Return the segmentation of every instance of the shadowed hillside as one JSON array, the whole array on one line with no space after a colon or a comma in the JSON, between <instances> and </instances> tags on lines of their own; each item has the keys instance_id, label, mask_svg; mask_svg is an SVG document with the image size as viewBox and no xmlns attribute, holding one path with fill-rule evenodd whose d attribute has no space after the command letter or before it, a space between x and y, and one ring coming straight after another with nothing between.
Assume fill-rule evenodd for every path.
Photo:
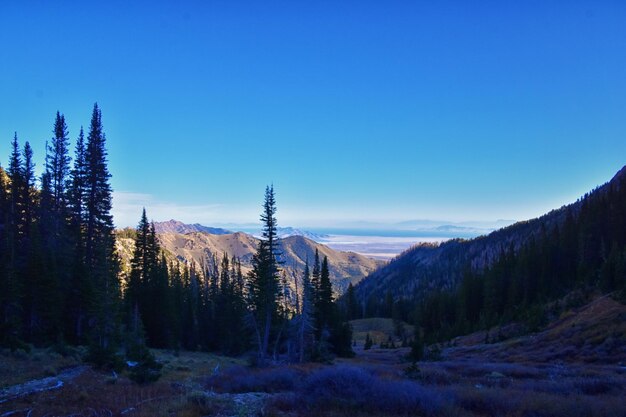
<instances>
[{"instance_id":1,"label":"shadowed hillside","mask_svg":"<svg viewBox=\"0 0 626 417\"><path fill-rule=\"evenodd\" d=\"M574 262L577 255L582 256L581 262L593 263L590 268L597 267L599 257L607 255L611 248L609 242L614 241L619 246L624 244L624 227L626 220L623 210L626 193L626 166L610 181L574 203L564 206L538 218L517 223L484 236L469 240L456 239L440 244L423 244L408 250L361 281L355 290L361 302L380 303L388 292L395 298L418 300L433 292L454 289L461 280L466 272L480 273L501 260L504 255L515 257L531 245L551 239L556 243L569 239L567 244L572 246L572 253L561 253L562 257ZM570 274L593 273L578 271L575 265Z\"/></svg>"}]
</instances>

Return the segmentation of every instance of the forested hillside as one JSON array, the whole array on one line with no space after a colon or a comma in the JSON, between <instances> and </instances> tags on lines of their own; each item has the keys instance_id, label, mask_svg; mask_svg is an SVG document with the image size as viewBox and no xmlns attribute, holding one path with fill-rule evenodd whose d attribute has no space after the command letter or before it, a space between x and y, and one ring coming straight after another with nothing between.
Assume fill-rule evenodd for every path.
<instances>
[{"instance_id":1,"label":"forested hillside","mask_svg":"<svg viewBox=\"0 0 626 417\"><path fill-rule=\"evenodd\" d=\"M53 130L54 136L48 144L44 171L39 181L35 178L32 148L27 140L21 147L16 133L7 167L0 177L0 320L0 343L15 349L26 341L37 344L66 341L72 343L89 343L95 356L110 352L117 340L117 306L120 295L117 258L114 251L113 221L111 215L111 191L100 109L95 104L86 140L82 128L76 141L74 163L70 165L68 132L64 116L57 112Z\"/></svg>"},{"instance_id":2,"label":"forested hillside","mask_svg":"<svg viewBox=\"0 0 626 417\"><path fill-rule=\"evenodd\" d=\"M361 314L369 316L398 314L406 318L411 317L434 339L446 338L516 318L530 318L540 320L542 306L576 289L606 293L623 291L626 286L626 168L622 168L611 181L586 195L577 202L530 221L522 222L469 241L456 240L438 245L419 246L408 251L368 277L355 288L356 298L362 307Z\"/></svg>"},{"instance_id":3,"label":"forested hillside","mask_svg":"<svg viewBox=\"0 0 626 417\"><path fill-rule=\"evenodd\" d=\"M76 141L74 159L70 158L69 135L64 115L57 113L41 177L35 178L32 148L27 140L21 147L16 133L6 170L0 167L0 345L15 350L54 346L60 349L68 344L89 346L87 360L100 366L117 368L124 358L138 363L130 375L140 383L158 378L160 366L146 347L214 351L235 355L255 351L255 361L260 363L280 358L291 361L326 360L334 355L351 356L351 331L336 304L331 279L331 269L343 279L351 279L350 274L372 270L377 262L349 254L340 254L299 236L279 240L273 187L267 187L261 220L263 233L260 240L244 234L224 234L215 237L221 245L210 249L197 243L213 235L195 231L187 235L165 233L159 237L144 208L136 229L114 231L110 180L101 111L95 104L86 140L81 129ZM366 270L350 270L351 257L359 257ZM161 249L171 244L171 252Z\"/></svg>"}]
</instances>

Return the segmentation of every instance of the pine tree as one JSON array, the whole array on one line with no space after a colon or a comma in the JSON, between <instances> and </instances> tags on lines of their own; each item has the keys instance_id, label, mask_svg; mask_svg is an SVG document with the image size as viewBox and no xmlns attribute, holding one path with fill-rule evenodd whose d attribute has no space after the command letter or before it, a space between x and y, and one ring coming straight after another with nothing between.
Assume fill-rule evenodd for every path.
<instances>
[{"instance_id":1,"label":"pine tree","mask_svg":"<svg viewBox=\"0 0 626 417\"><path fill-rule=\"evenodd\" d=\"M24 264L23 254L21 250L23 235L23 204L21 199L24 180L23 181L22 160L17 135L15 134L12 143L12 149L7 172L10 183L8 190L8 199L6 203L5 224L5 245L7 249L4 264L4 278L3 291L0 295L2 302L0 306L2 315L0 327L2 338L2 344L9 347L13 350L21 345L20 334L21 326L20 279L19 272L23 270Z\"/></svg>"},{"instance_id":2,"label":"pine tree","mask_svg":"<svg viewBox=\"0 0 626 417\"><path fill-rule=\"evenodd\" d=\"M74 253L68 220L70 214L68 210L69 198L68 186L70 169L69 144L67 129L64 116L57 111L53 129L54 136L51 140L50 144L46 144L46 158L45 169L41 182L41 198L38 221L40 237L42 241L42 248L45 252L46 276L49 297L48 304L55 306L51 311L55 321L60 321L64 314L68 314L66 310L68 295L73 291L72 284L72 264L74 260ZM71 339L71 330L67 328L61 333L66 333Z\"/></svg>"},{"instance_id":3,"label":"pine tree","mask_svg":"<svg viewBox=\"0 0 626 417\"><path fill-rule=\"evenodd\" d=\"M22 167L22 159L17 136L16 132L12 144L12 152L10 156L10 160L8 170L7 172L11 182L10 191L9 219L12 226L13 233L17 239L20 234L19 230L22 217L22 203L21 199L24 181Z\"/></svg>"},{"instance_id":4,"label":"pine tree","mask_svg":"<svg viewBox=\"0 0 626 417\"><path fill-rule=\"evenodd\" d=\"M85 261L86 195L87 166L85 157L86 152L82 126L76 143L74 163L71 172L68 192L69 222L68 226L69 230L68 237L73 255L70 260L71 264L68 268L69 280L70 284L67 289L65 313L67 327L65 332L70 342L79 343L84 341L84 330L88 313L88 308L93 297L93 285L88 276Z\"/></svg>"},{"instance_id":5,"label":"pine tree","mask_svg":"<svg viewBox=\"0 0 626 417\"><path fill-rule=\"evenodd\" d=\"M67 195L66 191L67 187L68 177L70 169L69 144L68 134L64 116L57 111L53 130L54 135L49 146L47 146L47 153L46 170L50 176L53 199L53 209L52 211L55 215L55 233L59 234L62 223L65 219L67 202Z\"/></svg>"},{"instance_id":6,"label":"pine tree","mask_svg":"<svg viewBox=\"0 0 626 417\"><path fill-rule=\"evenodd\" d=\"M154 297L151 306L151 323L154 343L154 347L163 348L170 348L176 346L171 329L172 306L170 303L170 297L169 272L165 255L161 250L157 243L155 246L155 253L160 254L160 258L156 260L156 268L153 280L154 290ZM154 224L151 222L151 235L155 237Z\"/></svg>"},{"instance_id":7,"label":"pine tree","mask_svg":"<svg viewBox=\"0 0 626 417\"><path fill-rule=\"evenodd\" d=\"M6 229L7 220L8 212L9 180L8 176L0 164L0 229L2 232L2 236L4 236Z\"/></svg>"},{"instance_id":8,"label":"pine tree","mask_svg":"<svg viewBox=\"0 0 626 417\"><path fill-rule=\"evenodd\" d=\"M53 216L53 196L51 186L51 178L48 172L43 172L41 179L41 190L39 194L39 204L36 215L36 225L32 228L30 249L28 260L27 276L25 280L29 289L27 299L30 303L29 310L29 338L32 342L40 344L56 339L62 335L61 323L63 308L63 290L60 286L59 272L62 268L58 261L58 257L60 250L54 231Z\"/></svg>"},{"instance_id":9,"label":"pine tree","mask_svg":"<svg viewBox=\"0 0 626 417\"><path fill-rule=\"evenodd\" d=\"M279 279L278 244L276 218L276 204L273 186L267 186L261 219L263 226L262 237L257 250L252 259L252 269L249 274L249 283L248 288L249 306L252 322L256 336L256 342L258 350L258 364L263 364L267 361L269 354L268 350L271 337L272 325L277 313L278 305L278 297L280 292Z\"/></svg>"},{"instance_id":10,"label":"pine tree","mask_svg":"<svg viewBox=\"0 0 626 417\"><path fill-rule=\"evenodd\" d=\"M11 293L9 279L9 265L11 250L8 230L9 198L9 179L4 169L0 165L0 335L0 345L4 345L6 341L4 340L8 329L5 329L5 324L6 316L5 311L10 301L9 297Z\"/></svg>"},{"instance_id":11,"label":"pine tree","mask_svg":"<svg viewBox=\"0 0 626 417\"><path fill-rule=\"evenodd\" d=\"M141 319L140 309L139 305L144 303L148 294L148 289L149 275L155 267L152 261L153 256L148 253L149 249L148 246L149 224L147 217L145 208L144 207L140 221L136 229L136 235L135 246L131 263L131 269L125 294L125 301L128 314L129 314L131 331L136 332L139 326L143 326ZM141 300L142 296L145 299Z\"/></svg>"},{"instance_id":12,"label":"pine tree","mask_svg":"<svg viewBox=\"0 0 626 417\"><path fill-rule=\"evenodd\" d=\"M333 298L332 285L330 281L330 275L329 271L328 258L325 256L322 262L320 271L317 295L317 303L316 308L318 316L316 326L320 334L324 329L329 327L334 317L334 311Z\"/></svg>"},{"instance_id":13,"label":"pine tree","mask_svg":"<svg viewBox=\"0 0 626 417\"><path fill-rule=\"evenodd\" d=\"M131 270L125 295L125 302L127 314L130 320L129 325L133 332L137 331L136 326L142 323L149 346L161 348L176 345L171 332L172 316L171 306L172 307L169 283L169 274L167 261L163 256L159 259L160 250L153 223L149 223L146 212L144 207L136 232L135 247L131 264Z\"/></svg>"},{"instance_id":14,"label":"pine tree","mask_svg":"<svg viewBox=\"0 0 626 417\"><path fill-rule=\"evenodd\" d=\"M311 278L311 283L314 291L315 301L316 307L318 303L320 281L321 268L320 263L319 252L316 247Z\"/></svg>"},{"instance_id":15,"label":"pine tree","mask_svg":"<svg viewBox=\"0 0 626 417\"><path fill-rule=\"evenodd\" d=\"M193 263L185 266L183 273L184 295L184 306L183 321L184 325L182 330L183 336L183 346L189 350L195 350L199 348L200 342L200 315L201 305L200 282Z\"/></svg>"},{"instance_id":16,"label":"pine tree","mask_svg":"<svg viewBox=\"0 0 626 417\"><path fill-rule=\"evenodd\" d=\"M21 187L15 190L20 212L17 221L19 237L17 244L17 249L15 277L19 280L21 308L22 317L21 321L24 325L22 335L27 339L32 341L35 336L35 328L40 326L41 317L36 310L41 288L37 280L43 271L39 249L33 240L35 205L35 180L33 156L33 152L28 140L24 146L22 165L19 169Z\"/></svg>"},{"instance_id":17,"label":"pine tree","mask_svg":"<svg viewBox=\"0 0 626 417\"><path fill-rule=\"evenodd\" d=\"M231 277L232 299L233 311L231 341L232 345L228 348L231 354L241 354L249 347L249 339L248 330L245 325L246 305L244 296L245 288L245 284L241 268L241 259L233 257L231 261Z\"/></svg>"},{"instance_id":18,"label":"pine tree","mask_svg":"<svg viewBox=\"0 0 626 417\"><path fill-rule=\"evenodd\" d=\"M117 275L119 267L115 249L114 230L111 212L112 202L111 195L110 176L107 166L105 143L106 141L102 126L100 110L96 103L93 110L85 156L85 212L86 216L85 235L85 271L93 290L93 295L90 301L92 338L92 359L100 363L99 357L109 361L111 355L115 350L116 337L118 332L119 285Z\"/></svg>"},{"instance_id":19,"label":"pine tree","mask_svg":"<svg viewBox=\"0 0 626 417\"><path fill-rule=\"evenodd\" d=\"M30 143L26 141L24 145L22 173L23 185L20 198L22 209L22 228L23 238L20 247L22 266L19 272L21 283L24 288L22 292L22 311L24 315L22 321L25 325L25 336L32 341L35 336L35 327L39 326L42 318L38 311L41 287L37 281L39 277L43 272L42 261L38 244L34 238L34 221L36 205L35 198L35 179L33 153Z\"/></svg>"},{"instance_id":20,"label":"pine tree","mask_svg":"<svg viewBox=\"0 0 626 417\"><path fill-rule=\"evenodd\" d=\"M235 257L229 260L228 255L224 252L219 270L219 291L216 304L217 306L215 328L216 326L216 345L219 350L226 354L237 354L242 352L246 345L241 341L245 340L246 332L244 326L244 318L245 308L241 283L239 282L237 269L238 261Z\"/></svg>"},{"instance_id":21,"label":"pine tree","mask_svg":"<svg viewBox=\"0 0 626 417\"><path fill-rule=\"evenodd\" d=\"M357 300L355 292L354 287L350 281L347 291L346 289L346 310L348 320L354 320L360 318L358 301Z\"/></svg>"},{"instance_id":22,"label":"pine tree","mask_svg":"<svg viewBox=\"0 0 626 417\"><path fill-rule=\"evenodd\" d=\"M420 329L416 325L413 340L411 344L411 350L409 354L409 358L414 362L420 361L423 357L424 350L424 346L422 337Z\"/></svg>"},{"instance_id":23,"label":"pine tree","mask_svg":"<svg viewBox=\"0 0 626 417\"><path fill-rule=\"evenodd\" d=\"M291 292L288 284L286 271L283 269L281 272L279 282L279 288L278 305L276 319L276 326L277 330L274 339L273 356L275 360L278 360L279 351L285 338L288 328L290 312L292 304L291 299Z\"/></svg>"},{"instance_id":24,"label":"pine tree","mask_svg":"<svg viewBox=\"0 0 626 417\"><path fill-rule=\"evenodd\" d=\"M28 243L28 238L31 232L35 213L35 175L34 171L35 165L33 161L33 152L29 142L27 140L24 145L23 156L24 158L22 172L23 184L21 200L22 202L24 233Z\"/></svg>"},{"instance_id":25,"label":"pine tree","mask_svg":"<svg viewBox=\"0 0 626 417\"><path fill-rule=\"evenodd\" d=\"M169 265L170 277L170 299L169 303L171 307L171 318L170 322L173 345L172 347L177 351L181 348L183 343L184 311L184 294L185 288L180 263L172 261Z\"/></svg>"},{"instance_id":26,"label":"pine tree","mask_svg":"<svg viewBox=\"0 0 626 417\"><path fill-rule=\"evenodd\" d=\"M84 132L82 126L76 143L74 163L72 170L70 172L70 177L68 195L68 203L70 207L71 217L71 223L78 233L85 219L85 207L86 195L85 191L86 187L87 176L86 151L84 139Z\"/></svg>"},{"instance_id":27,"label":"pine tree","mask_svg":"<svg viewBox=\"0 0 626 417\"><path fill-rule=\"evenodd\" d=\"M369 350L373 346L373 342L371 338L369 332L368 334L367 332L366 337L364 344L364 350Z\"/></svg>"},{"instance_id":28,"label":"pine tree","mask_svg":"<svg viewBox=\"0 0 626 417\"><path fill-rule=\"evenodd\" d=\"M307 261L302 277L302 297L301 308L297 319L298 343L299 350L298 357L299 362L304 362L310 354L314 341L314 333L315 329L314 316L315 293L310 278L309 266Z\"/></svg>"},{"instance_id":29,"label":"pine tree","mask_svg":"<svg viewBox=\"0 0 626 417\"><path fill-rule=\"evenodd\" d=\"M8 250L6 237L7 233L8 217L9 211L8 207L9 201L9 178L2 166L0 164L0 261L8 256L7 250ZM5 262L0 262L0 274L2 274L4 270ZM4 277L4 275L0 275L0 277ZM2 292L0 288L0 293Z\"/></svg>"}]
</instances>

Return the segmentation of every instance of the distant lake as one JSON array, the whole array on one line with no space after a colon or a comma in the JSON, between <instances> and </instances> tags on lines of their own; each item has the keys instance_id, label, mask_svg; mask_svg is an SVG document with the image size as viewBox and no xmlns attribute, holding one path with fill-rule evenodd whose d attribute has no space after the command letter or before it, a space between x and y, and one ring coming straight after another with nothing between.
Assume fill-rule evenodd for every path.
<instances>
[{"instance_id":1,"label":"distant lake","mask_svg":"<svg viewBox=\"0 0 626 417\"><path fill-rule=\"evenodd\" d=\"M313 228L302 228L317 234L324 235L368 236L387 237L424 238L428 239L433 238L445 239L458 238L471 238L479 236L485 232L489 232L489 230L480 231L468 230L455 230L451 231L431 229L425 230L391 229L345 228Z\"/></svg>"},{"instance_id":2,"label":"distant lake","mask_svg":"<svg viewBox=\"0 0 626 417\"><path fill-rule=\"evenodd\" d=\"M489 232L489 229L475 229L467 228L451 229L431 228L418 230L382 228L335 228L313 227L304 227L300 229L310 233L309 238L326 245L336 250L355 252L372 258L386 260L394 257L413 246L422 243L438 243L455 238L470 239ZM259 236L261 231L257 228L238 229Z\"/></svg>"},{"instance_id":3,"label":"distant lake","mask_svg":"<svg viewBox=\"0 0 626 417\"><path fill-rule=\"evenodd\" d=\"M434 237L408 237L386 236L356 235L340 235L332 234L319 241L335 250L355 252L373 258L386 260L394 257L414 245L421 243L438 243L449 239L448 238Z\"/></svg>"}]
</instances>

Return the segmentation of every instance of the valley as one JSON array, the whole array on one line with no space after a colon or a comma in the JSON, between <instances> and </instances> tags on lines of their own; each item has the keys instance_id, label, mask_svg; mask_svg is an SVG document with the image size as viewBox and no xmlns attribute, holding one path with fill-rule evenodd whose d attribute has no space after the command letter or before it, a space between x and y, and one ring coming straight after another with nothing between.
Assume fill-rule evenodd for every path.
<instances>
[{"instance_id":1,"label":"valley","mask_svg":"<svg viewBox=\"0 0 626 417\"><path fill-rule=\"evenodd\" d=\"M626 417L626 1L526 2L322 2L266 1L40 2L0 0L0 172L0 417Z\"/></svg>"},{"instance_id":2,"label":"valley","mask_svg":"<svg viewBox=\"0 0 626 417\"><path fill-rule=\"evenodd\" d=\"M198 352L155 351L157 359L164 365L162 378L152 385L144 386L134 384L124 376L81 367L76 351L61 355L50 350L39 350L29 355L18 356L5 351L0 356L6 371L13 375L11 385L30 381L30 387L48 387L37 392L28 391L27 385L0 388L0 415L27 415L38 417L48 413L83 416L124 415L138 416L177 415L193 417L206 415L241 416L271 415L285 417L293 415L319 416L368 415L374 411L378 416L418 415L433 416L458 416L549 415L555 417L588 416L624 417L623 397L626 393L626 354L624 350L626 307L605 297L600 297L583 306L570 310L539 333L512 337L486 343L484 333L468 335L442 345L438 354L414 365L407 359L409 348L381 349L378 345L364 351L361 339L357 342L355 358L337 359L333 365L315 364L284 364L261 369L248 368L243 360ZM380 334L383 339L394 334L388 322L381 319L367 324L352 323L354 327ZM42 360L48 364L46 371L36 371ZM613 338L613 342L598 337L600 333ZM596 353L591 356L579 356L584 351Z\"/></svg>"}]
</instances>

